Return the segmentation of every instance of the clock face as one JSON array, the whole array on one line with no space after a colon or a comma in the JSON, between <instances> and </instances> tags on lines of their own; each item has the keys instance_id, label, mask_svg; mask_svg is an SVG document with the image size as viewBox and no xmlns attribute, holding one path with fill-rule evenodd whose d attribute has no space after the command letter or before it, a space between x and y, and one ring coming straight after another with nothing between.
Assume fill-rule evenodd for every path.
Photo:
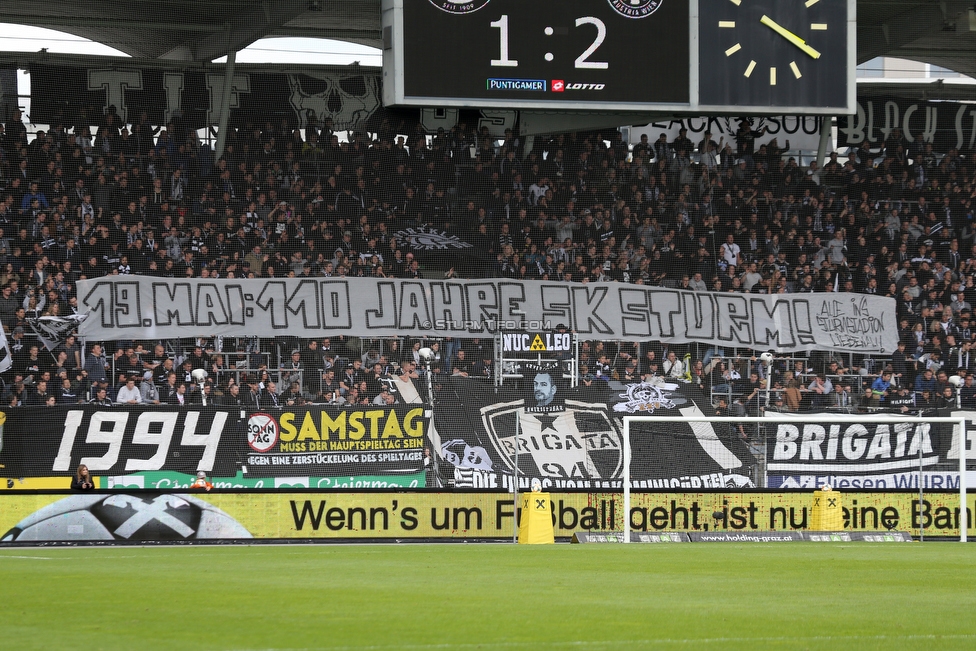
<instances>
[{"instance_id":1,"label":"clock face","mask_svg":"<svg viewBox=\"0 0 976 651\"><path fill-rule=\"evenodd\" d=\"M848 101L849 58L848 45L848 0L699 0L700 101L702 105L728 105L732 107L847 107Z\"/></svg>"}]
</instances>

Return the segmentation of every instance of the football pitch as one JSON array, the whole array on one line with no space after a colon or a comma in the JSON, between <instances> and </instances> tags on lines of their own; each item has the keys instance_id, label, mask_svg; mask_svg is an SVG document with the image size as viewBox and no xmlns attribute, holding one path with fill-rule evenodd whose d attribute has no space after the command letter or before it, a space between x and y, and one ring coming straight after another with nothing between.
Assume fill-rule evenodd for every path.
<instances>
[{"instance_id":1,"label":"football pitch","mask_svg":"<svg viewBox=\"0 0 976 651\"><path fill-rule=\"evenodd\" d=\"M0 550L0 649L19 649L338 650L412 650L800 649L976 649L976 544L791 544L562 545L533 547L492 544L55 548L12 548Z\"/></svg>"}]
</instances>

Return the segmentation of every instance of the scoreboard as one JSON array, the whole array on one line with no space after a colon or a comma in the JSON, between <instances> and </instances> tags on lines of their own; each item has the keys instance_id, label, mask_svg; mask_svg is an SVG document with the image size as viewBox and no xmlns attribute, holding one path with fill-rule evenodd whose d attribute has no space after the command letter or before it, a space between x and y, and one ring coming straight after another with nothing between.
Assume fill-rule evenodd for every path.
<instances>
[{"instance_id":1,"label":"scoreboard","mask_svg":"<svg viewBox=\"0 0 976 651\"><path fill-rule=\"evenodd\" d=\"M383 0L384 100L385 105L450 107L750 113L852 113L855 101L855 0Z\"/></svg>"}]
</instances>

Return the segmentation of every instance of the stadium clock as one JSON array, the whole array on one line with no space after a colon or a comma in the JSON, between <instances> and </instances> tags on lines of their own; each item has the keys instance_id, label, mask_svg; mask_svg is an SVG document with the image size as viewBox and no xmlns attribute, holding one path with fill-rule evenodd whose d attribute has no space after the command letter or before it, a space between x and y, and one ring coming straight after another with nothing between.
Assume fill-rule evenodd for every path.
<instances>
[{"instance_id":1,"label":"stadium clock","mask_svg":"<svg viewBox=\"0 0 976 651\"><path fill-rule=\"evenodd\" d=\"M851 113L854 103L854 0L517 0L383 0L384 104L443 107L669 111L676 113Z\"/></svg>"},{"instance_id":2,"label":"stadium clock","mask_svg":"<svg viewBox=\"0 0 976 651\"><path fill-rule=\"evenodd\" d=\"M848 69L854 65L848 58L854 52L848 48L849 0L700 0L700 100L703 105L725 104L747 106L801 107L816 106L846 107L848 98Z\"/></svg>"}]
</instances>

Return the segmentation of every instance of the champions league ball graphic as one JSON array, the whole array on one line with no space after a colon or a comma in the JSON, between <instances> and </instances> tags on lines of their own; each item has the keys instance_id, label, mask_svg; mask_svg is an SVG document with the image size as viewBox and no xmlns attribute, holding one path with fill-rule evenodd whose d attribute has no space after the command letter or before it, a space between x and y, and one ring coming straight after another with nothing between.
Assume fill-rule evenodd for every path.
<instances>
[{"instance_id":1,"label":"champions league ball graphic","mask_svg":"<svg viewBox=\"0 0 976 651\"><path fill-rule=\"evenodd\" d=\"M109 495L77 495L60 500L37 511L20 522L0 538L0 542L109 541L173 541L252 538L251 534L228 514L198 498L183 494L171 494L145 497L123 494Z\"/></svg>"}]
</instances>

